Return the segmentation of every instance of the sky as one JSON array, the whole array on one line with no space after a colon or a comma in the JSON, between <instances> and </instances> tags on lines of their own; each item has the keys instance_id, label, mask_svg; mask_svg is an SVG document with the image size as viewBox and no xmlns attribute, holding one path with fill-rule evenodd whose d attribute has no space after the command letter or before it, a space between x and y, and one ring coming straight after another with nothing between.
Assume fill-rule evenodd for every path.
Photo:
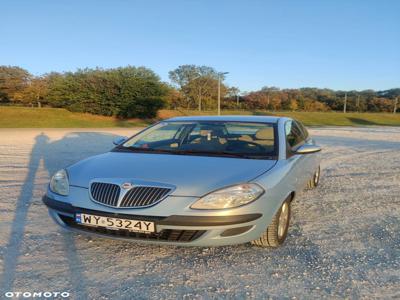
<instances>
[{"instance_id":1,"label":"sky","mask_svg":"<svg viewBox=\"0 0 400 300\"><path fill-rule=\"evenodd\" d=\"M190 64L213 66L217 71L228 72L226 83L243 91L256 90L266 86L285 88L313 87L352 90L374 89L379 90L400 87L400 1L394 0L330 0L265 1L247 0L151 0L135 1L121 0L97 1L83 0L33 1L1 0L0 5L1 18L0 29L0 65L17 65L36 75L52 71L73 71L78 68L93 67L109 68L128 65L149 67L160 75L161 79L168 82L168 72L181 65Z\"/></svg>"}]
</instances>

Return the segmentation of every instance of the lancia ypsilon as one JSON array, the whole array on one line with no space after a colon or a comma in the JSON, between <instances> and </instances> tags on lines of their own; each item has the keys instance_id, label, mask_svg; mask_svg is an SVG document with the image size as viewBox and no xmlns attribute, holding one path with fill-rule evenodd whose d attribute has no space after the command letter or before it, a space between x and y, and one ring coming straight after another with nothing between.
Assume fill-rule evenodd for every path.
<instances>
[{"instance_id":1,"label":"lancia ypsilon","mask_svg":"<svg viewBox=\"0 0 400 300\"><path fill-rule=\"evenodd\" d=\"M56 172L52 178L43 200L55 222L65 228L82 233L146 242L178 245L213 246L251 242L255 245L275 247L281 244L287 236L291 213L291 203L302 189L317 187L320 176L320 148L310 136L306 128L299 122L290 118L263 116L204 116L200 117L180 117L161 121L128 138L118 138L114 141L115 147L109 152L88 158Z\"/></svg>"}]
</instances>

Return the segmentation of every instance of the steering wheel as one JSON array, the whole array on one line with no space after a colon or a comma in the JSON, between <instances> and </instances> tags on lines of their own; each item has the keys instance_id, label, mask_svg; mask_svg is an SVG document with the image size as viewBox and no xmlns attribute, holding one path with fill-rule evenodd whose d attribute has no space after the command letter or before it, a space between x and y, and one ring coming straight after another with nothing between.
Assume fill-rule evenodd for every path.
<instances>
[{"instance_id":1,"label":"steering wheel","mask_svg":"<svg viewBox=\"0 0 400 300\"><path fill-rule=\"evenodd\" d=\"M238 141L231 141L234 143L242 144L246 144L246 145L251 147L255 146L260 151L265 151L265 147L259 144L254 142L248 141L236 140ZM230 147L231 146L228 146L228 150Z\"/></svg>"}]
</instances>

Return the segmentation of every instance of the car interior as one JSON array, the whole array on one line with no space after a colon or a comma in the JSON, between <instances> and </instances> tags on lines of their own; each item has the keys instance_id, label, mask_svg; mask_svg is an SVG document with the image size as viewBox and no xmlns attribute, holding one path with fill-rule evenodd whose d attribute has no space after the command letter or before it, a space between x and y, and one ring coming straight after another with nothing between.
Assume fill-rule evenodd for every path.
<instances>
[{"instance_id":1,"label":"car interior","mask_svg":"<svg viewBox=\"0 0 400 300\"><path fill-rule=\"evenodd\" d=\"M226 124L206 123L195 123L193 124L187 124L176 130L174 135L164 139L160 138L154 141L149 141L139 140L133 145L143 148L148 148L160 150L173 150L199 152L225 152L240 153L263 154L268 154L273 153L275 148L274 129L273 125L265 125L252 128L247 127L245 128L230 126L228 129Z\"/></svg>"}]
</instances>

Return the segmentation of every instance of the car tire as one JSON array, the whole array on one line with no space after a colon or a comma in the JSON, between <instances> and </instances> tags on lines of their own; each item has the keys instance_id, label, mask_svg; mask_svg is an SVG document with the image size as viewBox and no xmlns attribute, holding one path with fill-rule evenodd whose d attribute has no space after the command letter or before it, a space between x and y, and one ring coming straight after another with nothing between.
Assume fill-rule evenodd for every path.
<instances>
[{"instance_id":1,"label":"car tire","mask_svg":"<svg viewBox=\"0 0 400 300\"><path fill-rule=\"evenodd\" d=\"M309 189L313 189L317 187L319 183L321 174L321 170L319 165L318 167L314 174L312 179L308 182L308 187Z\"/></svg>"},{"instance_id":2,"label":"car tire","mask_svg":"<svg viewBox=\"0 0 400 300\"><path fill-rule=\"evenodd\" d=\"M288 197L283 203L282 205L274 216L271 223L267 228L265 232L261 236L261 237L251 242L253 245L261 247L277 247L283 243L287 235L290 222L291 210L291 197Z\"/></svg>"}]
</instances>

